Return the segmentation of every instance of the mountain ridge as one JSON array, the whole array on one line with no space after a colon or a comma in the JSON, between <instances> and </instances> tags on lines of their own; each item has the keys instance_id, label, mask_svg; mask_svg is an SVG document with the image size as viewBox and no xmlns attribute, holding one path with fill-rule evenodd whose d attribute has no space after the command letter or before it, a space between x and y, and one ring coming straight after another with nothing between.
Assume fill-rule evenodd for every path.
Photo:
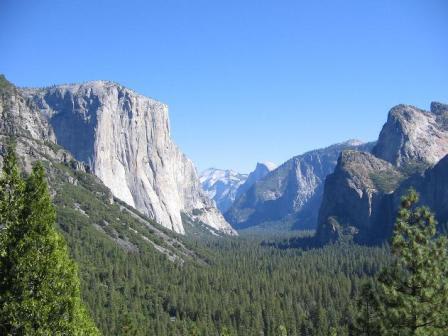
<instances>
[{"instance_id":1,"label":"mountain ridge","mask_svg":"<svg viewBox=\"0 0 448 336\"><path fill-rule=\"evenodd\" d=\"M254 170L248 174L244 174L238 173L232 170L227 170L212 168L207 169L201 173L200 178L201 184L203 189L208 196L216 202L217 206L223 214L231 207L234 201L257 181L265 176L277 166L274 163L268 161L264 162L258 162Z\"/></svg>"},{"instance_id":2,"label":"mountain ridge","mask_svg":"<svg viewBox=\"0 0 448 336\"><path fill-rule=\"evenodd\" d=\"M317 219L317 212L322 192L322 187L325 177L331 173L336 164L337 158L341 150L347 148L371 148L373 144L351 139L344 142L332 145L325 148L309 151L288 160L257 182L237 199L234 204L225 215L226 219L237 229L245 229L262 224L268 228L276 223L284 222L289 229L293 228L308 229L315 228Z\"/></svg>"},{"instance_id":3,"label":"mountain ridge","mask_svg":"<svg viewBox=\"0 0 448 336\"><path fill-rule=\"evenodd\" d=\"M358 242L371 244L383 242L391 235L401 196L411 187L422 193L421 202L435 209L436 213L446 213L444 206L429 196L433 191L441 189L429 177L426 181L425 176L437 176L437 180L444 186L447 181L440 166L445 167L448 153L448 126L446 122L448 114L448 105L436 102L432 102L430 111L403 104L395 106L389 111L387 120L380 133L377 144L369 155L352 155L344 151L340 156L335 171L326 178L323 200L319 212L317 236L322 244L349 235ZM357 161L357 169L351 168L351 161ZM443 220L448 220L442 215Z\"/></svg>"}]
</instances>

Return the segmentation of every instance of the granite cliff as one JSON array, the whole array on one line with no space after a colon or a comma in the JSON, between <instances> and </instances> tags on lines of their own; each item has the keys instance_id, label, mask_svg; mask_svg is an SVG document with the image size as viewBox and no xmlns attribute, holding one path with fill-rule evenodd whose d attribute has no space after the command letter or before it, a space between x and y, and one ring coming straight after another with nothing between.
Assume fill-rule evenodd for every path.
<instances>
[{"instance_id":1,"label":"granite cliff","mask_svg":"<svg viewBox=\"0 0 448 336\"><path fill-rule=\"evenodd\" d=\"M92 171L112 192L115 196L171 230L180 233L185 232L182 220L183 213L194 221L202 222L223 233L236 234L211 201L202 191L194 165L171 140L167 105L139 94L118 84L107 81L94 81L81 84L61 85L47 88L29 89L24 90L25 95L37 106L52 126L57 143L70 151L76 159L89 165Z\"/></svg>"},{"instance_id":2,"label":"granite cliff","mask_svg":"<svg viewBox=\"0 0 448 336\"><path fill-rule=\"evenodd\" d=\"M432 103L429 112L409 105L398 105L390 110L387 121L383 127L376 145L372 150L372 154L347 151L342 152L334 172L326 178L323 199L319 212L317 237L323 243L345 236L350 236L361 243L379 243L390 237L401 196L410 188L415 188L421 195L421 203L432 207L440 221L446 221L448 208L443 204L446 199L444 189L448 180L447 162L448 146L448 125L447 120L448 106L440 103Z\"/></svg>"},{"instance_id":3,"label":"granite cliff","mask_svg":"<svg viewBox=\"0 0 448 336\"><path fill-rule=\"evenodd\" d=\"M399 105L392 108L389 112L387 121L382 129L377 143L371 152L377 157L387 161L398 167L408 164L419 163L433 165L448 153L448 106L440 103L432 102L429 112L409 105Z\"/></svg>"}]
</instances>

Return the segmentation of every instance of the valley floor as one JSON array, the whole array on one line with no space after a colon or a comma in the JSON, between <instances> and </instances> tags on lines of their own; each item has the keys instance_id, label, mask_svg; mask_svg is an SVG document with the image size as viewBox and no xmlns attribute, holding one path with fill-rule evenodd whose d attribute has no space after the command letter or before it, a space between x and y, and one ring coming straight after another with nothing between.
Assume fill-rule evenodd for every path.
<instances>
[{"instance_id":1,"label":"valley floor","mask_svg":"<svg viewBox=\"0 0 448 336\"><path fill-rule=\"evenodd\" d=\"M347 335L354 315L354 301L362 281L376 273L380 267L388 261L389 253L386 248L336 245L306 251L299 248L282 249L262 244L260 238L254 239L247 238L211 239L200 242L191 240L185 243L199 254L206 265L191 260L181 264L172 262L152 249L139 249L139 253L126 251L109 241L98 239L89 235L90 228L85 226L65 232L78 247L73 246L75 257L80 264L84 297L104 335L201 335L329 335L334 331L338 335Z\"/></svg>"}]
</instances>

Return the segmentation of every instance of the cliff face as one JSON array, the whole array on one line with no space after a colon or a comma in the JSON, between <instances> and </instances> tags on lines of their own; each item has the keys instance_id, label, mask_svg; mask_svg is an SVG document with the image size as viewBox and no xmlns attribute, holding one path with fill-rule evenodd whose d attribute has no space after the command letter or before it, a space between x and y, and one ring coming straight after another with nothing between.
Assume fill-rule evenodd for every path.
<instances>
[{"instance_id":1,"label":"cliff face","mask_svg":"<svg viewBox=\"0 0 448 336\"><path fill-rule=\"evenodd\" d=\"M272 171L276 169L276 165L274 163L270 162L258 162L255 169L250 173L244 183L237 190L235 199L236 199L241 195L245 193L248 190L258 181L262 179L266 176Z\"/></svg>"},{"instance_id":2,"label":"cliff face","mask_svg":"<svg viewBox=\"0 0 448 336\"><path fill-rule=\"evenodd\" d=\"M54 135L46 120L39 112L22 94L20 90L6 80L4 76L0 74L0 113L1 117L0 122L0 134L5 135L14 135L18 137L22 137L44 141L54 141L55 139Z\"/></svg>"},{"instance_id":3,"label":"cliff face","mask_svg":"<svg viewBox=\"0 0 448 336\"><path fill-rule=\"evenodd\" d=\"M55 143L54 133L51 126L35 104L27 99L23 92L0 75L0 168L3 164L3 157L8 143L13 139L20 168L28 172L36 161L42 162L57 215L59 229L64 232L69 245L86 252L97 251L100 243L101 248L109 249L110 245L104 243L104 239L111 241L120 250L112 249L114 257L118 254L140 252L137 257L141 254L153 253L165 255L168 261L182 263L187 260L196 260L203 263L194 251L185 246L183 240L173 233L157 224L122 202L116 202L110 190L96 177L89 172L89 168L83 163L78 161L66 150ZM98 265L97 273L103 272L102 265ZM82 239L83 235L88 235L89 239ZM105 255L106 259L113 255ZM150 249L143 248L146 244Z\"/></svg>"},{"instance_id":4,"label":"cliff face","mask_svg":"<svg viewBox=\"0 0 448 336\"><path fill-rule=\"evenodd\" d=\"M444 225L448 224L448 155L443 158L434 166L425 171L423 174L415 174L403 182L393 195L393 205L395 210L399 208L401 196L410 188L414 188L419 193L420 197L419 204L429 206L433 212L434 211L439 224ZM393 223L396 218L392 217L389 222Z\"/></svg>"},{"instance_id":5,"label":"cliff face","mask_svg":"<svg viewBox=\"0 0 448 336\"><path fill-rule=\"evenodd\" d=\"M409 105L398 105L390 110L387 121L383 127L376 145L372 152L376 156L393 164L399 167L413 162L426 163L432 165L436 163L448 153L448 106L440 103L432 103L430 111L425 111Z\"/></svg>"},{"instance_id":6,"label":"cliff face","mask_svg":"<svg viewBox=\"0 0 448 336\"><path fill-rule=\"evenodd\" d=\"M31 170L33 162L41 159L45 156L53 158L61 162L67 162L71 159L69 155L61 151L52 150L51 146L55 141L55 137L52 129L44 116L42 116L37 107L23 96L22 91L6 80L4 76L0 74L0 144L1 148L0 153L0 160L6 149L6 145L13 137L16 151L22 167L28 172Z\"/></svg>"},{"instance_id":7,"label":"cliff face","mask_svg":"<svg viewBox=\"0 0 448 336\"><path fill-rule=\"evenodd\" d=\"M356 235L356 239L361 242L365 242L372 237L381 241L390 231L388 226L381 223L382 216L389 212L385 201L385 196L397 187L403 178L402 174L391 164L368 153L348 150L341 153L336 167L333 173L326 178L323 198L319 212L317 237L323 242L337 239L345 235Z\"/></svg>"},{"instance_id":8,"label":"cliff face","mask_svg":"<svg viewBox=\"0 0 448 336\"><path fill-rule=\"evenodd\" d=\"M390 236L400 202L400 198L411 186L421 194L421 203L432 207L440 220L448 220L448 208L444 204L448 197L445 191L448 181L447 168L448 162L446 158L441 160L448 152L448 106L440 103L432 103L430 111L425 111L409 105L399 105L391 109L386 123L383 127L376 145L372 151L372 155L365 153L343 152L333 173L327 177L323 199L319 212L318 227L318 236L321 242L328 242L348 233L360 242L373 243L380 242Z\"/></svg>"},{"instance_id":9,"label":"cliff face","mask_svg":"<svg viewBox=\"0 0 448 336\"><path fill-rule=\"evenodd\" d=\"M322 195L324 178L333 171L340 152L348 148L371 148L371 144L363 144L358 141L351 140L346 142L306 153L292 158L271 172L265 177L257 182L237 199L232 207L225 215L227 220L236 228L246 228L266 223L267 227L273 222L284 222L289 228L293 227L304 229L315 228L319 206Z\"/></svg>"},{"instance_id":10,"label":"cliff face","mask_svg":"<svg viewBox=\"0 0 448 336\"><path fill-rule=\"evenodd\" d=\"M112 192L115 196L151 217L161 224L179 233L185 233L180 214L184 213L192 219L200 221L218 230L228 234L235 233L211 202L203 193L193 163L178 148L171 140L167 105L146 97L115 83L104 81L96 81L82 84L63 85L42 89L27 89L26 94L36 104L51 123L58 143L73 153L76 158L89 164L92 170Z\"/></svg>"}]
</instances>

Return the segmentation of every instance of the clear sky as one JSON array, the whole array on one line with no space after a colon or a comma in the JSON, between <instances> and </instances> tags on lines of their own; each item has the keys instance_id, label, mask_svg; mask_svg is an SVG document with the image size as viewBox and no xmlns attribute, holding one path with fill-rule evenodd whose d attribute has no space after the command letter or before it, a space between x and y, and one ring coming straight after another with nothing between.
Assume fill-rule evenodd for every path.
<instances>
[{"instance_id":1,"label":"clear sky","mask_svg":"<svg viewBox=\"0 0 448 336\"><path fill-rule=\"evenodd\" d=\"M375 140L391 106L404 102L427 109L432 99L448 103L448 1L426 0L325 1L185 0L136 1L90 0L0 0L0 71L19 86L35 86L100 79L116 81L169 105L173 138L201 170L209 167L230 168L244 172L250 171L257 161L270 160L278 164L302 152L352 138Z\"/></svg>"}]
</instances>

